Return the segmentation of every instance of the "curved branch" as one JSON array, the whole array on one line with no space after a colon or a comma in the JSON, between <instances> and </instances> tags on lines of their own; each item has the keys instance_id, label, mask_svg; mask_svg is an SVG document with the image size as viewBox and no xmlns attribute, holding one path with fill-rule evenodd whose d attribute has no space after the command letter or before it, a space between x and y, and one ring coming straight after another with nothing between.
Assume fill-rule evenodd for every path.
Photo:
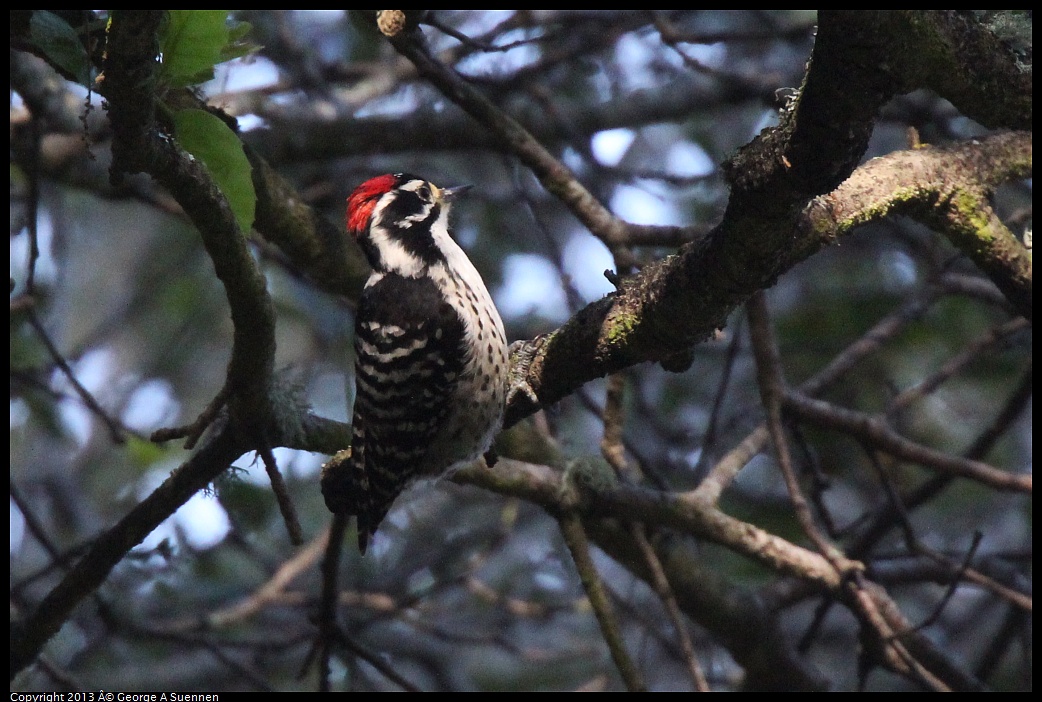
<instances>
[{"instance_id":1,"label":"curved branch","mask_svg":"<svg viewBox=\"0 0 1042 702\"><path fill-rule=\"evenodd\" d=\"M98 587L115 565L154 528L252 446L264 448L275 417L272 402L274 355L274 312L264 278L253 259L226 200L203 165L160 136L155 121L155 70L162 11L115 11L112 18L106 55L104 87L114 134L112 180L119 181L125 173L147 172L171 192L200 232L219 279L224 285L234 327L234 341L225 388L233 389L229 399L231 423L119 523L99 538L89 552L12 634L11 676L34 659L81 599Z\"/></svg>"},{"instance_id":2,"label":"curved branch","mask_svg":"<svg viewBox=\"0 0 1042 702\"><path fill-rule=\"evenodd\" d=\"M932 146L893 153L866 163L834 191L811 202L804 214L799 227L817 232L817 238L831 239L848 233L858 225L889 215L905 215L932 225L944 233L991 278L1019 313L1031 320L1032 310L1032 262L1028 252L997 217L988 204L988 198L998 186L1008 181L1030 177L1032 172L1032 134L1028 132L1006 132L979 140L937 147Z\"/></svg>"},{"instance_id":3,"label":"curved branch","mask_svg":"<svg viewBox=\"0 0 1042 702\"><path fill-rule=\"evenodd\" d=\"M123 173L146 172L170 191L197 228L227 295L234 328L234 339L226 385L233 390L228 402L235 422L258 438L264 435L273 418L270 397L275 353L274 310L263 276L251 254L225 198L204 165L181 150L172 140L161 138L155 120L155 72L158 53L158 31L163 11L113 12L109 34L104 83L113 133L112 177L119 180Z\"/></svg>"}]
</instances>

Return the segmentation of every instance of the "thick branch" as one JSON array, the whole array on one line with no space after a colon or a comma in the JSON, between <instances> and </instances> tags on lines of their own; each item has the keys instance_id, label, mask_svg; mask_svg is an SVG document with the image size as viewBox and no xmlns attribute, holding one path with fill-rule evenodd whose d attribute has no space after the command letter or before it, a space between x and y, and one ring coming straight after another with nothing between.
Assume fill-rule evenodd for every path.
<instances>
[{"instance_id":1,"label":"thick branch","mask_svg":"<svg viewBox=\"0 0 1042 702\"><path fill-rule=\"evenodd\" d=\"M493 472L483 468L469 468L459 471L454 479L534 502L556 515L573 507L599 546L642 579L651 580L647 562L628 530L618 526L618 519L666 525L716 542L769 567L793 574L825 590L838 591L843 582L824 558L720 512L715 505L625 485L583 485L576 492L562 487L562 474L541 466L501 458ZM715 634L747 670L750 683L763 688L821 690L826 686L822 676L800 660L756 597L696 565L699 561L686 540L663 537L654 539L655 552L662 563L683 612Z\"/></svg>"},{"instance_id":2,"label":"thick branch","mask_svg":"<svg viewBox=\"0 0 1042 702\"><path fill-rule=\"evenodd\" d=\"M253 180L257 196L256 217L253 228L268 241L276 245L291 259L296 266L327 291L352 299L356 298L369 272L368 266L357 246L347 244L349 238L306 203L296 188L274 169L248 145L244 143L245 152L253 168Z\"/></svg>"},{"instance_id":3,"label":"thick branch","mask_svg":"<svg viewBox=\"0 0 1042 702\"><path fill-rule=\"evenodd\" d=\"M1031 137L1018 131L947 147L916 149L891 154L866 163L836 190L812 201L787 230L775 219L756 220L752 212L741 215L747 228L731 225L728 217L705 238L681 248L680 253L645 267L638 275L623 280L620 290L584 308L558 330L521 347L527 382L542 406L554 403L588 381L640 362L665 360L713 333L736 305L753 292L771 285L776 276L864 223L901 212L934 223L967 199L958 195L960 187L973 188L975 203L1002 182L1030 175ZM939 227L964 243L964 247L1024 314L1031 313L1031 260L1017 240L992 227L974 237L943 222ZM520 392L508 410L509 425L538 407ZM771 222L785 230L785 244L763 243L763 238L780 238Z\"/></svg>"},{"instance_id":4,"label":"thick branch","mask_svg":"<svg viewBox=\"0 0 1042 702\"><path fill-rule=\"evenodd\" d=\"M104 85L113 129L113 179L121 178L122 174L144 171L168 189L198 229L227 295L234 327L234 339L226 386L233 389L230 401L234 421L259 437L272 422L270 394L275 352L274 311L265 280L251 254L227 201L203 164L179 149L172 140L161 138L155 122L155 76L158 52L158 32L162 11L114 12L109 33Z\"/></svg>"},{"instance_id":5,"label":"thick branch","mask_svg":"<svg viewBox=\"0 0 1042 702\"><path fill-rule=\"evenodd\" d=\"M930 88L948 100L964 114L990 128L1032 129L1032 71L1030 56L1021 56L969 11L882 10L874 13L881 29L892 35L891 51L895 59L891 63L901 75L907 90L923 87ZM1031 31L1029 18L1006 15L1005 21L1023 23L1028 37Z\"/></svg>"},{"instance_id":6,"label":"thick branch","mask_svg":"<svg viewBox=\"0 0 1042 702\"><path fill-rule=\"evenodd\" d=\"M1028 132L1007 132L976 141L897 152L868 162L834 191L813 201L804 214L800 227L818 232L807 240L831 239L849 232L858 225L890 215L905 215L932 225L943 233L987 274L1019 313L1031 320L1032 310L1032 260L1026 249L998 219L988 204L989 197L998 186L1008 181L1030 177L1032 172L1032 135Z\"/></svg>"}]
</instances>

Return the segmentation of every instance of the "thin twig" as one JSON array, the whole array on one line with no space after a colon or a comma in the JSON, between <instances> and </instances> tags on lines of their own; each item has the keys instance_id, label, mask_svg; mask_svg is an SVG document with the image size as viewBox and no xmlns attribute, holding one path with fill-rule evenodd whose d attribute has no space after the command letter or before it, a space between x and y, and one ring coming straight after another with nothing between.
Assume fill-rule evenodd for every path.
<instances>
[{"instance_id":1,"label":"thin twig","mask_svg":"<svg viewBox=\"0 0 1042 702\"><path fill-rule=\"evenodd\" d=\"M906 408L915 401L929 394L976 359L986 350L997 345L1015 333L1031 328L1031 323L1023 317L1019 317L993 328L965 345L963 349L938 369L935 373L901 392L890 400L887 409L887 414Z\"/></svg>"},{"instance_id":2,"label":"thin twig","mask_svg":"<svg viewBox=\"0 0 1042 702\"><path fill-rule=\"evenodd\" d=\"M631 532L649 568L652 578L652 585L665 607L678 638L690 676L696 690L702 692L710 692L711 689L698 659L690 636L685 625L683 616L661 562L647 536L645 526L637 521L631 524Z\"/></svg>"},{"instance_id":3,"label":"thin twig","mask_svg":"<svg viewBox=\"0 0 1042 702\"><path fill-rule=\"evenodd\" d=\"M281 474L271 448L265 448L258 450L265 467L291 542L295 547L304 544L303 530L301 525L284 479Z\"/></svg>"},{"instance_id":4,"label":"thin twig","mask_svg":"<svg viewBox=\"0 0 1042 702\"><path fill-rule=\"evenodd\" d=\"M799 390L807 395L814 396L830 388L857 365L882 347L884 343L894 338L912 322L923 315L937 298L940 290L930 287L904 303L894 312L880 320L869 330L834 357L827 365L800 386ZM738 473L762 448L770 438L765 422L747 435L742 441L716 462L697 488L689 493L694 501L716 503L723 491L734 479Z\"/></svg>"},{"instance_id":5,"label":"thin twig","mask_svg":"<svg viewBox=\"0 0 1042 702\"><path fill-rule=\"evenodd\" d=\"M727 346L720 379L703 435L702 444L697 463L692 469L692 473L697 477L702 475L717 440L718 429L724 401L733 376L735 363L741 348L742 328L741 318L734 325L731 339Z\"/></svg>"},{"instance_id":6,"label":"thin twig","mask_svg":"<svg viewBox=\"0 0 1042 702\"><path fill-rule=\"evenodd\" d=\"M415 64L419 73L451 100L498 136L522 162L532 170L549 192L560 198L594 235L601 239L613 254L620 268L633 266L637 262L628 248L627 227L595 198L575 177L571 171L548 151L519 123L504 112L452 70L433 57L423 43L422 34L403 33L388 39L396 50Z\"/></svg>"},{"instance_id":7,"label":"thin twig","mask_svg":"<svg viewBox=\"0 0 1042 702\"><path fill-rule=\"evenodd\" d=\"M778 351L767 309L765 294L760 290L752 296L746 306L749 322L749 331L756 360L757 376L761 396L767 417L767 424L781 472L785 481L794 510L804 532L824 556L837 567L837 572L842 573L846 570L846 557L823 536L815 523L812 513L795 474L788 442L783 426L782 413L782 401L785 391Z\"/></svg>"},{"instance_id":8,"label":"thin twig","mask_svg":"<svg viewBox=\"0 0 1042 702\"><path fill-rule=\"evenodd\" d=\"M985 588L1014 605L1030 613L1033 607L1031 597L999 583L972 567L968 558L964 558L962 564L958 566L952 563L951 559L928 547L917 538L913 529L909 510L888 473L881 467L878 452L866 446L871 461L888 497L889 512L896 514L896 520L903 533L903 537L909 551L920 554L934 562L942 565L953 573L949 581L952 586L961 580L968 581ZM864 539L858 539L853 547L858 549L858 553L867 552L867 545ZM948 476L938 476L946 485L952 481ZM879 533L874 519L870 534ZM923 494L920 489L911 494L915 496ZM927 485L937 482L938 478L933 478ZM970 554L976 550L976 541L978 534ZM912 506L921 506L921 501ZM932 494L939 494L939 488Z\"/></svg>"},{"instance_id":9,"label":"thin twig","mask_svg":"<svg viewBox=\"0 0 1042 702\"><path fill-rule=\"evenodd\" d=\"M917 487L901 495L897 494L885 472L877 471L890 497L886 505L877 510L865 524L861 525L849 549L852 555L859 558L870 551L896 523L903 527L910 521L909 513L927 503L942 493L954 480L956 476L946 473L936 474ZM977 459L987 454L998 440L1008 431L1017 417L1024 411L1033 394L1032 373L1030 367L991 425L986 428L963 454L964 459ZM1031 612L1032 603L1030 597L999 583L971 568L964 573L966 579L988 589L1017 607ZM877 455L875 450L868 455L874 461ZM929 557L934 558L932 552L922 551Z\"/></svg>"},{"instance_id":10,"label":"thin twig","mask_svg":"<svg viewBox=\"0 0 1042 702\"><path fill-rule=\"evenodd\" d=\"M187 438L183 447L187 450L193 449L208 427L214 423L226 405L231 394L230 387L226 383L193 422L176 427L162 428L155 430L150 437L151 442L159 443L180 438Z\"/></svg>"},{"instance_id":11,"label":"thin twig","mask_svg":"<svg viewBox=\"0 0 1042 702\"><path fill-rule=\"evenodd\" d=\"M34 309L28 309L27 319L44 345L55 364L67 378L77 394L87 406L105 425L113 442L117 444L123 444L125 440L123 427L105 411L87 389L79 382L70 366L54 344L36 315Z\"/></svg>"},{"instance_id":12,"label":"thin twig","mask_svg":"<svg viewBox=\"0 0 1042 702\"><path fill-rule=\"evenodd\" d=\"M337 622L337 607L339 587L338 582L340 560L344 538L350 518L342 513L333 515L323 559L321 565L322 583L320 600L318 653L319 657L319 691L327 692L331 690L330 671L330 663L333 643L339 629Z\"/></svg>"},{"instance_id":13,"label":"thin twig","mask_svg":"<svg viewBox=\"0 0 1042 702\"><path fill-rule=\"evenodd\" d=\"M482 52L504 52L515 48L545 41L545 37L539 36L518 40L500 45L491 44L485 41L473 38L437 19L434 15L430 14L422 22L433 27L447 35L456 39L466 46Z\"/></svg>"},{"instance_id":14,"label":"thin twig","mask_svg":"<svg viewBox=\"0 0 1042 702\"><path fill-rule=\"evenodd\" d=\"M980 531L975 531L970 547L967 551L960 566L951 581L945 593L938 602L932 613L913 628L920 631L936 622L964 579L965 574L970 568L972 560L978 549L983 537Z\"/></svg>"},{"instance_id":15,"label":"thin twig","mask_svg":"<svg viewBox=\"0 0 1042 702\"><path fill-rule=\"evenodd\" d=\"M29 531L33 536L44 548L51 557L54 566L66 568L65 559L51 539L41 520L36 516L29 503L24 497L12 477L10 483L10 498L21 514Z\"/></svg>"},{"instance_id":16,"label":"thin twig","mask_svg":"<svg viewBox=\"0 0 1042 702\"><path fill-rule=\"evenodd\" d=\"M624 449L623 438L624 411L623 402L625 383L625 378L623 374L617 373L608 377L606 384L605 406L602 414L604 431L601 443L601 451L603 456L615 470L617 475L624 479L630 477Z\"/></svg>"},{"instance_id":17,"label":"thin twig","mask_svg":"<svg viewBox=\"0 0 1042 702\"><path fill-rule=\"evenodd\" d=\"M285 561L269 579L249 596L239 602L209 614L205 617L206 627L223 628L242 621L256 614L283 595L290 583L313 565L325 549L329 538L329 529L325 529L305 547L297 551L289 560Z\"/></svg>"},{"instance_id":18,"label":"thin twig","mask_svg":"<svg viewBox=\"0 0 1042 702\"><path fill-rule=\"evenodd\" d=\"M950 691L949 686L926 669L897 637L899 633L911 630L891 599L879 596L882 589L868 582L863 573L854 572L849 589L852 593L854 609L877 634L876 647L865 647L861 655L862 686L870 666L866 662L885 664L891 670L920 681L934 691ZM879 656L879 660L870 660L873 654Z\"/></svg>"},{"instance_id":19,"label":"thin twig","mask_svg":"<svg viewBox=\"0 0 1042 702\"><path fill-rule=\"evenodd\" d=\"M876 635L877 652L890 668L917 677L936 689L946 687L913 656L895 636L895 632L880 612L877 600L867 592L862 565L849 559L823 536L815 524L809 506L796 477L782 420L782 403L785 391L777 345L774 338L764 293L760 291L753 295L747 306L752 344L756 359L758 381L767 417L768 430L773 441L779 466L785 480L795 512L804 532L844 579L849 604L864 622L870 624Z\"/></svg>"},{"instance_id":20,"label":"thin twig","mask_svg":"<svg viewBox=\"0 0 1042 702\"><path fill-rule=\"evenodd\" d=\"M629 691L646 691L647 689L640 672L626 651L620 627L612 609L609 599L589 553L589 544L580 517L572 511L559 516L561 532L568 547L612 657Z\"/></svg>"},{"instance_id":21,"label":"thin twig","mask_svg":"<svg viewBox=\"0 0 1042 702\"><path fill-rule=\"evenodd\" d=\"M674 593L661 562L649 540L644 525L639 522L631 522L628 527L639 548L651 574L651 584L663 603L675 630L695 689L699 691L711 691L697 657ZM631 472L625 457L625 451L622 440L624 412L623 407L625 376L619 373L608 377L605 405L603 414L604 434L601 444L602 454L621 479L625 479Z\"/></svg>"},{"instance_id":22,"label":"thin twig","mask_svg":"<svg viewBox=\"0 0 1042 702\"><path fill-rule=\"evenodd\" d=\"M342 632L338 632L337 641L345 647L348 651L366 662L391 681L407 692L422 692L423 690L405 678L379 655L369 650Z\"/></svg>"},{"instance_id":23,"label":"thin twig","mask_svg":"<svg viewBox=\"0 0 1042 702\"><path fill-rule=\"evenodd\" d=\"M895 432L883 421L875 416L843 408L822 400L811 398L798 391L788 391L785 396L784 405L786 410L792 412L802 420L841 431L875 446L895 456L930 469L956 476L971 479L999 490L1032 494L1032 476L1025 474L1012 474L980 461L952 455L926 447Z\"/></svg>"}]
</instances>

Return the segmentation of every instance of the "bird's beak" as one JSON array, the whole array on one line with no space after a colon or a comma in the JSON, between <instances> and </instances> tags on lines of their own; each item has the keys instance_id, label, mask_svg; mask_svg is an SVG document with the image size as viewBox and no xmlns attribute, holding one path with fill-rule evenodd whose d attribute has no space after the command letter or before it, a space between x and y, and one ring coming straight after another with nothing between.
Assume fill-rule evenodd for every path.
<instances>
[{"instance_id":1,"label":"bird's beak","mask_svg":"<svg viewBox=\"0 0 1042 702\"><path fill-rule=\"evenodd\" d=\"M441 199L446 202L452 202L460 195L472 189L473 185L464 185L450 188L441 189L439 194Z\"/></svg>"}]
</instances>

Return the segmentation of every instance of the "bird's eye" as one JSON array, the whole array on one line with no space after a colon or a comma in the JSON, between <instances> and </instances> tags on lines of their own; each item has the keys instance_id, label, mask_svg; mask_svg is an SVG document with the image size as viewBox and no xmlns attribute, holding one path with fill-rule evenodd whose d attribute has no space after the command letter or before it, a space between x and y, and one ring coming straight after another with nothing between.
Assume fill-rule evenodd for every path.
<instances>
[{"instance_id":1,"label":"bird's eye","mask_svg":"<svg viewBox=\"0 0 1042 702\"><path fill-rule=\"evenodd\" d=\"M431 192L430 188L427 184L423 184L418 188L416 192L422 199L427 200L431 200Z\"/></svg>"}]
</instances>

